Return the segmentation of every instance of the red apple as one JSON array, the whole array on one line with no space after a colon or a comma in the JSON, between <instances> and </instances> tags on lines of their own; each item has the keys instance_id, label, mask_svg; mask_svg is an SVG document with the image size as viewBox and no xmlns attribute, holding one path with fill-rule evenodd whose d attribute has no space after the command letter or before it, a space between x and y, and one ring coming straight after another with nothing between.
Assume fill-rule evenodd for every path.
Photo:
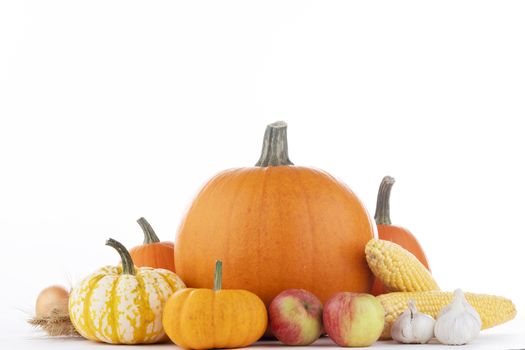
<instances>
[{"instance_id":1,"label":"red apple","mask_svg":"<svg viewBox=\"0 0 525 350\"><path fill-rule=\"evenodd\" d=\"M269 307L269 318L271 331L276 338L286 345L309 345L318 339L323 331L322 320L322 304L316 296L306 290L300 289L290 289L282 292L273 299Z\"/></svg>"},{"instance_id":2,"label":"red apple","mask_svg":"<svg viewBox=\"0 0 525 350\"><path fill-rule=\"evenodd\" d=\"M329 337L339 346L350 347L368 346L374 343L381 335L384 325L384 310L380 302L373 295L361 293L341 292L330 298L325 304L323 314L324 327Z\"/></svg>"}]
</instances>

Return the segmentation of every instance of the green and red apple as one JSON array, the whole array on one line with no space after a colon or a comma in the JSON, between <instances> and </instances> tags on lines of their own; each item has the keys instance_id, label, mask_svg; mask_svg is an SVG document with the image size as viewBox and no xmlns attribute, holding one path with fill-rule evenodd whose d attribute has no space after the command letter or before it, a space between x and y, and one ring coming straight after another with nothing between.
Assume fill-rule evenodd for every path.
<instances>
[{"instance_id":1,"label":"green and red apple","mask_svg":"<svg viewBox=\"0 0 525 350\"><path fill-rule=\"evenodd\" d=\"M329 336L337 345L345 347L362 347L372 345L380 336L384 326L384 309L378 299L369 294L361 293L342 292L336 294L327 301L324 306L323 319L324 328Z\"/></svg>"},{"instance_id":2,"label":"green and red apple","mask_svg":"<svg viewBox=\"0 0 525 350\"><path fill-rule=\"evenodd\" d=\"M287 345L309 345L318 339L323 331L322 319L323 311L322 303L314 294L302 289L290 289L282 292L273 299L269 307L269 313L270 329L274 336L283 343Z\"/></svg>"}]
</instances>

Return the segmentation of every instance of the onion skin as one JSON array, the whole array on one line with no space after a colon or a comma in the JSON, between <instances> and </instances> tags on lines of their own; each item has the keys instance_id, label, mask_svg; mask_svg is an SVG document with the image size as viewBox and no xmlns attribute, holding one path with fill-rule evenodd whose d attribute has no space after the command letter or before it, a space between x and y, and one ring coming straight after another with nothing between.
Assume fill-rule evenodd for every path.
<instances>
[{"instance_id":1,"label":"onion skin","mask_svg":"<svg viewBox=\"0 0 525 350\"><path fill-rule=\"evenodd\" d=\"M42 290L39 294L37 298L35 310L35 314L37 318L43 318L55 316L60 315L68 315L68 308L69 292L62 286L57 285L53 285L46 288Z\"/></svg>"}]
</instances>

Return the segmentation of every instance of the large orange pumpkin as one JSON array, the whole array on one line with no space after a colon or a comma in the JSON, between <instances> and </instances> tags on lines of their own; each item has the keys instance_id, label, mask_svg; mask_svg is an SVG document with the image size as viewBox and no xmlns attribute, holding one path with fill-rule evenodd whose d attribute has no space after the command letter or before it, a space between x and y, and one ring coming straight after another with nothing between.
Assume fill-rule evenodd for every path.
<instances>
[{"instance_id":1,"label":"large orange pumpkin","mask_svg":"<svg viewBox=\"0 0 525 350\"><path fill-rule=\"evenodd\" d=\"M286 124L282 121L268 125L265 133L262 154L255 167L226 170L212 178L204 187L194 201L180 227L175 246L175 262L177 272L189 287L198 288L207 287L213 283L213 264L216 259L222 260L230 273L224 278L223 285L229 289L245 289L255 293L268 305L277 294L286 289L299 288L309 290L324 302L335 293L341 291L370 292L372 277L365 260L364 247L373 236L373 224L361 202L351 190L326 172L305 167L294 166L288 157Z\"/></svg>"},{"instance_id":2,"label":"large orange pumpkin","mask_svg":"<svg viewBox=\"0 0 525 350\"><path fill-rule=\"evenodd\" d=\"M376 211L374 217L377 225L378 235L379 239L391 241L398 244L409 251L416 256L419 261L430 271L426 256L421 246L414 235L408 229L398 226L392 225L390 217L390 195L392 187L395 182L394 178L385 175L380 185L377 200ZM374 279L372 290L372 295L379 295L389 292L387 288L383 286L379 279Z\"/></svg>"}]
</instances>

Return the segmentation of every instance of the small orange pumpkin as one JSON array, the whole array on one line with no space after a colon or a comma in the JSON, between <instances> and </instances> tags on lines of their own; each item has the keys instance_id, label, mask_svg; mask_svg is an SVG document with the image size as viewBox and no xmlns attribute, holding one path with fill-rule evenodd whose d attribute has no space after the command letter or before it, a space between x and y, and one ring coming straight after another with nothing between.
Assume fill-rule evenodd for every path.
<instances>
[{"instance_id":1,"label":"small orange pumpkin","mask_svg":"<svg viewBox=\"0 0 525 350\"><path fill-rule=\"evenodd\" d=\"M377 226L379 239L390 241L398 244L409 251L416 256L419 261L430 271L426 256L421 246L414 235L410 231L405 228L391 224L389 204L391 189L396 180L389 176L385 176L380 185L377 200L376 211L374 216ZM375 278L372 288L372 295L379 295L389 292L387 288L383 286L379 279Z\"/></svg>"},{"instance_id":2,"label":"small orange pumpkin","mask_svg":"<svg viewBox=\"0 0 525 350\"><path fill-rule=\"evenodd\" d=\"M161 242L151 226L145 218L141 217L137 221L144 233L144 241L142 245L132 248L129 252L135 265L139 267L163 268L175 272L174 251L174 246L173 242Z\"/></svg>"},{"instance_id":3,"label":"small orange pumpkin","mask_svg":"<svg viewBox=\"0 0 525 350\"><path fill-rule=\"evenodd\" d=\"M244 290L222 290L222 262L218 260L216 264L214 282L214 289L196 289L192 288L181 290L170 297L166 303L163 313L163 324L165 332L174 343L183 348L192 349L235 348L248 346L258 340L263 334L267 326L267 312L264 304L261 299L251 292Z\"/></svg>"}]
</instances>

